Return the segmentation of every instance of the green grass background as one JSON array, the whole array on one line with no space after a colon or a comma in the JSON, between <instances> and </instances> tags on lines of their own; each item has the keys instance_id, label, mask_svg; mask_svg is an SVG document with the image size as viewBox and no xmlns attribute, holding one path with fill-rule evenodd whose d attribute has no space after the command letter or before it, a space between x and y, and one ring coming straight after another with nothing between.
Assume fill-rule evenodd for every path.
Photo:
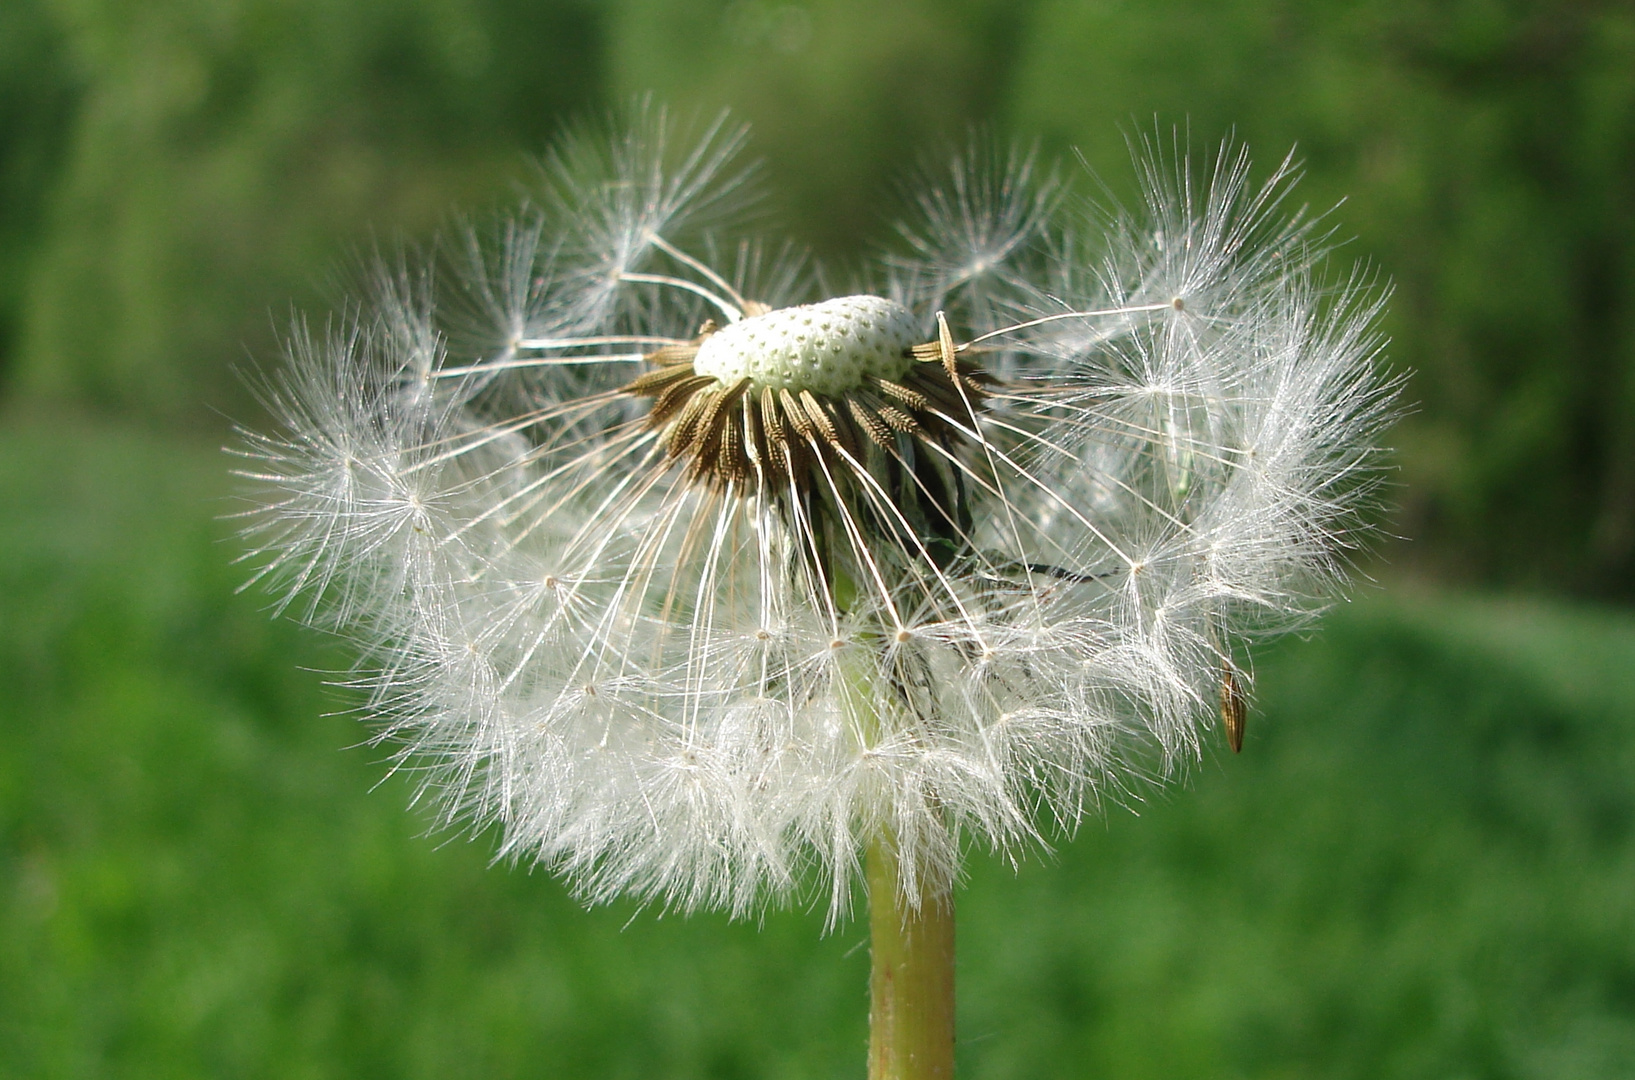
<instances>
[{"instance_id":1,"label":"green grass background","mask_svg":"<svg viewBox=\"0 0 1635 1080\"><path fill-rule=\"evenodd\" d=\"M346 665L344 648L267 613L265 597L237 593L226 462L219 451L107 425L14 417L0 425L0 1077L861 1077L865 1036L866 940L855 922L825 937L819 913L773 912L761 925L669 917L623 905L586 912L546 873L490 863L491 839L427 834L427 820L320 673ZM1545 603L1367 589L1304 639L1282 643L1259 657L1259 699L1242 757L1215 750L1181 785L1091 820L1071 839L1019 869L977 856L959 903L962 1077L1623 1078L1635 1067L1635 616Z\"/></svg>"},{"instance_id":2,"label":"green grass background","mask_svg":"<svg viewBox=\"0 0 1635 1080\"><path fill-rule=\"evenodd\" d=\"M234 368L277 365L292 304L321 323L358 253L506 203L563 124L651 93L682 117L730 108L766 166L769 229L813 247L838 277L889 238L909 177L980 129L1074 165L1074 147L1121 199L1133 195L1125 135L1183 129L1199 156L1234 132L1265 171L1292 145L1309 170L1298 199L1332 207L1343 249L1397 286L1384 326L1412 411L1388 436L1400 468L1388 561L1443 582L1442 591L1366 588L1313 632L1258 655L1259 698L1243 756L1214 752L1178 786L1105 813L1018 870L977 855L960 901L961 1077L1408 1077L1440 1080L1635 1077L1635 612L1449 592L1447 583L1635 600L1635 8L1625 0L1372 0L1358 5L1241 0L226 0L0 0L0 1077L861 1077L867 956L859 925L825 936L818 913L771 913L760 926L617 907L584 912L548 874L489 864L493 838L428 834L428 819L321 673L347 667L345 647L267 614L265 597L239 593L222 416L263 423Z\"/></svg>"}]
</instances>

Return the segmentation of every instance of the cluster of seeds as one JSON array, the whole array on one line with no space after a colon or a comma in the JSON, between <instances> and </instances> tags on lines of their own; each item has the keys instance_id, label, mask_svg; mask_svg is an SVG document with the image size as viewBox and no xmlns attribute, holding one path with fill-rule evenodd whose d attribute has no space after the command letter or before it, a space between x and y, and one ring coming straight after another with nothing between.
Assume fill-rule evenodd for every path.
<instances>
[{"instance_id":1,"label":"cluster of seeds","mask_svg":"<svg viewBox=\"0 0 1635 1080\"><path fill-rule=\"evenodd\" d=\"M824 465L862 467L875 451L898 456L898 438L935 440L947 448L972 428L991 379L980 366L957 356L939 341L915 344L915 320L904 307L882 297L856 295L752 315L717 331L709 324L695 344L659 349L646 358L657 367L624 387L627 394L654 399L647 424L663 431L670 458L686 460L691 477L721 486L731 483L740 494L782 493L792 485L797 496L829 486Z\"/></svg>"}]
</instances>

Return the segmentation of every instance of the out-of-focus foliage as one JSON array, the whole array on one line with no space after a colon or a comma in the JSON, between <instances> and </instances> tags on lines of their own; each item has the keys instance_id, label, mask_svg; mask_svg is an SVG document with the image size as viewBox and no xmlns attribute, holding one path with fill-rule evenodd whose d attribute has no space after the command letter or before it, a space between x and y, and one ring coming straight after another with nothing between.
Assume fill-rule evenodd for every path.
<instances>
[{"instance_id":1,"label":"out-of-focus foliage","mask_svg":"<svg viewBox=\"0 0 1635 1080\"><path fill-rule=\"evenodd\" d=\"M1400 429L1402 531L1416 541L1392 555L1463 577L1635 597L1635 9L1612 0L1311 5L1284 0L1021 0L806 0L388 0L191 0L135 6L104 0L7 0L0 18L0 366L11 392L62 394L152 416L211 420L207 405L245 415L232 365L274 360L289 303L314 307L320 282L353 250L400 230L423 238L459 204L480 212L500 198L563 120L648 91L682 114L729 107L746 122L796 236L842 267L863 245L889 241L899 177L961 143L972 123L1062 155L1075 146L1121 197L1133 196L1124 133L1189 129L1193 151L1205 152L1234 130L1265 167L1296 143L1311 172L1303 195L1319 209L1346 200L1334 218L1348 257L1365 258L1397 286L1389 321L1394 363L1415 373L1407 396L1419 409Z\"/></svg>"},{"instance_id":2,"label":"out-of-focus foliage","mask_svg":"<svg viewBox=\"0 0 1635 1080\"><path fill-rule=\"evenodd\" d=\"M61 169L46 200L46 232L31 257L17 375L25 389L163 417L198 417L207 407L232 408L244 397L231 371L251 354L266 362L277 354L277 326L292 300L310 306L325 273L373 235L424 234L459 204L486 204L518 169L521 149L541 146L565 110L586 106L601 85L601 39L589 3L518 0L405 0L383 4L301 0L176 0L160 4L129 4L108 0L7 0L50 28L71 82L82 87Z\"/></svg>"},{"instance_id":3,"label":"out-of-focus foliage","mask_svg":"<svg viewBox=\"0 0 1635 1080\"><path fill-rule=\"evenodd\" d=\"M1115 186L1130 172L1116 122L1147 131L1189 120L1194 148L1206 148L1233 129L1266 165L1295 142L1311 173L1303 195L1321 209L1345 198L1335 217L1341 236L1357 236L1345 254L1370 259L1396 286L1389 324L1394 362L1413 369L1418 413L1399 429L1405 515L1399 525L1443 570L1474 578L1548 584L1628 597L1635 593L1635 9L1624 3L1553 0L1503 4L1474 0L1431 5L1405 0L1319 5L1270 0L1101 2L1051 0L1039 8L1022 44L1008 119L1017 131L1043 132L1054 146L1076 145Z\"/></svg>"},{"instance_id":4,"label":"out-of-focus foliage","mask_svg":"<svg viewBox=\"0 0 1635 1080\"><path fill-rule=\"evenodd\" d=\"M21 318L21 306L30 258L44 234L44 208L63 153L76 95L60 32L35 0L12 0L0 6L0 381L4 378L16 344Z\"/></svg>"},{"instance_id":5,"label":"out-of-focus foliage","mask_svg":"<svg viewBox=\"0 0 1635 1080\"><path fill-rule=\"evenodd\" d=\"M618 0L610 6L609 59L613 85L621 95L651 92L678 106L710 112L727 107L752 126L754 151L766 157L772 194L783 201L778 218L796 222L800 239L826 258L853 256L865 245L886 241L899 185L929 158L943 165L949 148L963 144L969 127L992 122L1006 94L1007 76L1033 0L818 0L785 4L772 0Z\"/></svg>"}]
</instances>

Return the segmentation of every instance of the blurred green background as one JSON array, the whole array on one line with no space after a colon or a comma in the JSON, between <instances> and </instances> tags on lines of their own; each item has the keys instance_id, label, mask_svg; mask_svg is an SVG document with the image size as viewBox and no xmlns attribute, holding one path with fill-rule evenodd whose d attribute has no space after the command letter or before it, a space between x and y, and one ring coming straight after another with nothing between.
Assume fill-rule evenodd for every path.
<instances>
[{"instance_id":1,"label":"blurred green background","mask_svg":"<svg viewBox=\"0 0 1635 1080\"><path fill-rule=\"evenodd\" d=\"M343 646L267 616L263 598L236 593L225 419L257 420L234 369L275 360L291 306L322 312L348 262L383 238L427 236L455 211L500 205L560 124L649 91L683 112L729 106L752 126L782 221L823 257L844 266L886 241L901 179L979 126L1061 156L1076 147L1116 194L1132 193L1125 134L1180 123L1201 150L1234 131L1267 167L1296 143L1309 169L1303 197L1338 212L1346 249L1396 282L1387 328L1417 410L1396 427L1398 511L1360 599L1258 658L1259 699L1243 757L1209 757L1180 788L1106 815L1021 871L977 857L961 905L961 1066L964 1077L1626 1078L1635 1074L1635 153L1635 12L1628 3L963 0L666 1L662 0L3 0L0 4L0 1077L861 1077L867 952L856 924L824 937L819 914L773 913L760 926L576 906L547 875L489 863L489 840L433 835L320 673L349 663Z\"/></svg>"}]
</instances>

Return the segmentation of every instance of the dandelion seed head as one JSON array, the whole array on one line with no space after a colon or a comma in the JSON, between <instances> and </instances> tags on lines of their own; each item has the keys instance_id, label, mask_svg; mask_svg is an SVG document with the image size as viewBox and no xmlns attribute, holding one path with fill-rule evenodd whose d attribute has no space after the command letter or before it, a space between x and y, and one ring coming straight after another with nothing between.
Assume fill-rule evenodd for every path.
<instances>
[{"instance_id":1,"label":"dandelion seed head","mask_svg":"<svg viewBox=\"0 0 1635 1080\"><path fill-rule=\"evenodd\" d=\"M296 327L287 365L265 390L283 432L246 435L240 450L260 498L247 530L259 572L299 614L352 633L373 665L360 681L381 734L440 797L445 821L502 827L502 854L556 868L592 903L621 895L743 914L807 890L844 915L864 850L882 835L895 846L907 897L953 885L970 842L1015 854L1198 758L1221 717L1237 750L1252 684L1241 652L1249 639L1308 620L1335 593L1380 475L1376 437L1391 415L1392 386L1377 374L1380 291L1363 275L1330 286L1311 218L1283 213L1293 167L1252 188L1245 155L1225 147L1201 184L1183 154L1140 149L1147 209L1099 220L1031 156L971 152L925 189L874 294L822 295L800 256L748 227L749 171L734 164L744 134L720 121L687 139L661 110L646 108L612 131L577 130L544 163L538 195L512 220L443 247L437 272L389 261L352 317L323 335Z\"/></svg>"}]
</instances>

